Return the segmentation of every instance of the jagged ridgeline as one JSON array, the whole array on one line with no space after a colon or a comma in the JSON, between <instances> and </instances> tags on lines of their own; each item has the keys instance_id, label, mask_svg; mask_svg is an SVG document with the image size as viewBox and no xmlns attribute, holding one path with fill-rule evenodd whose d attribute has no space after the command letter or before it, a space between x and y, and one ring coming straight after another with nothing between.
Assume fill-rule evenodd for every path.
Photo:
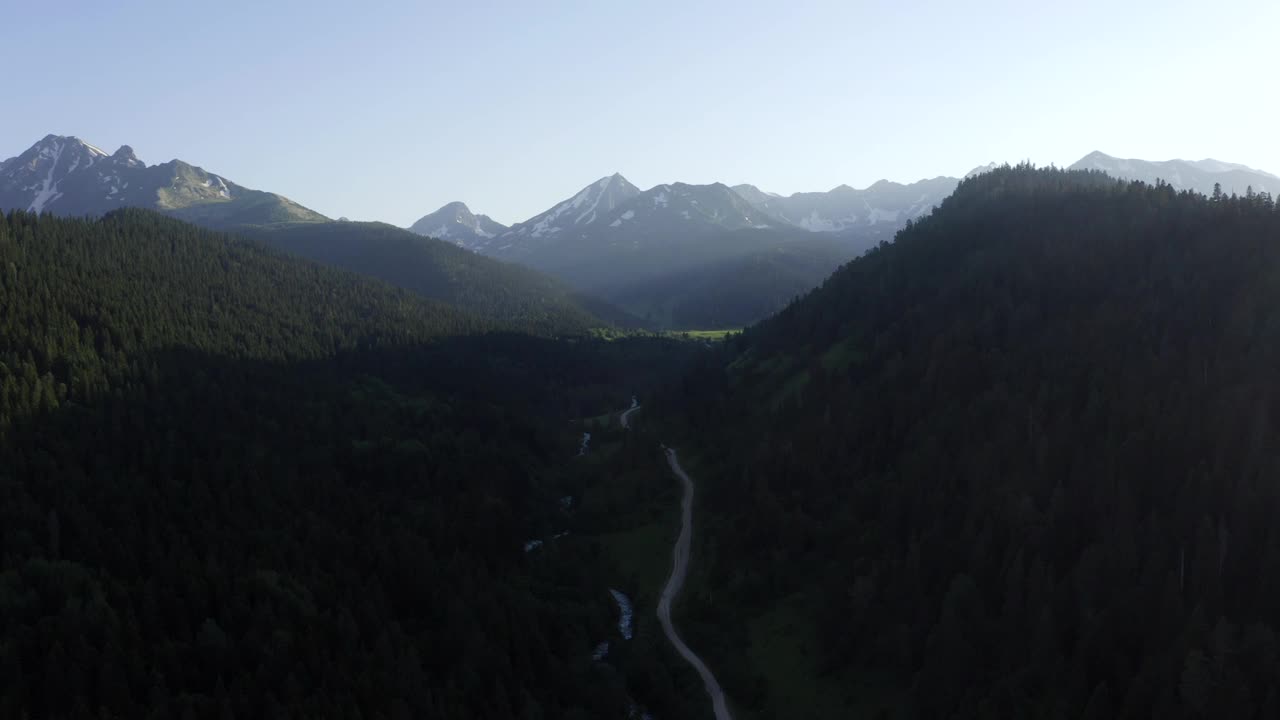
<instances>
[{"instance_id":1,"label":"jagged ridgeline","mask_svg":"<svg viewBox=\"0 0 1280 720\"><path fill-rule=\"evenodd\" d=\"M626 694L589 661L591 644L614 623L607 596L592 604L591 560L566 546L553 583L538 578L519 550L530 526L556 505L548 485L577 440L538 418L540 409L588 386L629 386L581 341L571 343L514 334L490 335L498 324L368 278L324 267L146 211L125 209L95 221L15 213L0 218L0 639L0 718L127 717L508 718L525 711L544 717L623 717ZM599 343L602 352L636 353L621 342ZM556 405L553 416L569 418L582 410Z\"/></svg>"},{"instance_id":2,"label":"jagged ridgeline","mask_svg":"<svg viewBox=\"0 0 1280 720\"><path fill-rule=\"evenodd\" d=\"M138 158L130 146L122 146L112 155L76 137L49 135L20 155L0 162L0 210L19 209L70 216L99 215L126 206L152 209L209 227L221 228L288 222L321 222L327 218L280 195L248 188L180 160L149 166Z\"/></svg>"},{"instance_id":3,"label":"jagged ridgeline","mask_svg":"<svg viewBox=\"0 0 1280 720\"><path fill-rule=\"evenodd\" d=\"M712 606L691 608L690 616L717 617L717 628L747 628L714 659L729 694L776 717L834 717L851 707L882 707L890 717L1276 717L1280 712L1280 583L1280 484L1280 382L1280 212L1268 194L1215 198L1078 171L1038 170L1023 166L970 177L930 216L836 273L822 287L730 344L672 397L717 470L702 469ZM771 647L769 666L751 648Z\"/></svg>"},{"instance_id":4,"label":"jagged ridgeline","mask_svg":"<svg viewBox=\"0 0 1280 720\"><path fill-rule=\"evenodd\" d=\"M663 184L644 191L617 174L602 178L544 212L507 228L455 201L417 221L410 230L449 241L497 258L528 264L661 327L695 329L740 327L760 320L817 284L838 266L883 239L890 239L906 220L924 215L955 187L955 178L937 178L907 185L881 181L862 191L844 185L825 193L798 193L787 198L749 186Z\"/></svg>"}]
</instances>

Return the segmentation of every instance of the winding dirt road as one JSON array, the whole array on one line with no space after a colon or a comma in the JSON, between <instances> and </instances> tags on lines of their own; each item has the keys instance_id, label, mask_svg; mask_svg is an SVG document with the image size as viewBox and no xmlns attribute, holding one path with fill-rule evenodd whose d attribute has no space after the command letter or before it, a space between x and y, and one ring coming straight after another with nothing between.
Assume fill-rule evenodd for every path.
<instances>
[{"instance_id":1,"label":"winding dirt road","mask_svg":"<svg viewBox=\"0 0 1280 720\"><path fill-rule=\"evenodd\" d=\"M659 599L657 614L665 635L683 658L694 667L700 676L711 699L715 720L732 720L722 688L709 668L688 646L681 638L674 626L671 617L672 605L679 594L686 579L690 560L692 533L692 509L694 485L691 479L679 464L676 450L664 447L667 459L672 470L682 482L684 491L681 505L682 511L682 524L673 552L673 569ZM634 396L631 407L620 415L620 424L624 429L629 428L630 416L642 407Z\"/></svg>"},{"instance_id":2,"label":"winding dirt road","mask_svg":"<svg viewBox=\"0 0 1280 720\"><path fill-rule=\"evenodd\" d=\"M674 561L672 572L659 600L657 614L665 634L682 657L693 666L703 680L707 693L711 699L716 720L732 720L723 691L710 669L685 643L678 634L671 620L671 608L685 581L688 569L692 534L692 504L695 485L679 464L676 450L666 447L666 456L671 469L681 479L684 489L682 504L682 526L673 551Z\"/></svg>"},{"instance_id":3,"label":"winding dirt road","mask_svg":"<svg viewBox=\"0 0 1280 720\"><path fill-rule=\"evenodd\" d=\"M637 399L633 395L632 405L620 415L620 421L622 428L627 429L629 426L630 415L640 409L641 407Z\"/></svg>"}]
</instances>

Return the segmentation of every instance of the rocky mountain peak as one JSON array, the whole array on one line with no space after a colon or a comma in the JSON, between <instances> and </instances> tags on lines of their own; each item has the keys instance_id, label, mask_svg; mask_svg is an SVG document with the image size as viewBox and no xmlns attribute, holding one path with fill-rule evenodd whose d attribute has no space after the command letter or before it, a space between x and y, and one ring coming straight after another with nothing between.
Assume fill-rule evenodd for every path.
<instances>
[{"instance_id":1,"label":"rocky mountain peak","mask_svg":"<svg viewBox=\"0 0 1280 720\"><path fill-rule=\"evenodd\" d=\"M132 165L145 165L137 157L132 147L128 145L121 145L111 157L114 161L125 163Z\"/></svg>"}]
</instances>

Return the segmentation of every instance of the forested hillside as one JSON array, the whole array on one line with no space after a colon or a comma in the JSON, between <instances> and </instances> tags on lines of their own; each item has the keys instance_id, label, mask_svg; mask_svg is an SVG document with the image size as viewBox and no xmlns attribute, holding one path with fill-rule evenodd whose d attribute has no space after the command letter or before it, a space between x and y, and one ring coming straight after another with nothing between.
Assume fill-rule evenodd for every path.
<instances>
[{"instance_id":1,"label":"forested hillside","mask_svg":"<svg viewBox=\"0 0 1280 720\"><path fill-rule=\"evenodd\" d=\"M468 309L474 313L541 334L582 334L593 328L615 325L628 326L636 324L637 320L601 301L582 297L561 282L528 268L487 258L454 245L381 223L332 222L282 225L244 230L252 237L269 245L325 264L369 275L428 297Z\"/></svg>"},{"instance_id":2,"label":"forested hillside","mask_svg":"<svg viewBox=\"0 0 1280 720\"><path fill-rule=\"evenodd\" d=\"M616 624L592 556L570 544L533 567L519 549L530 532L555 520L561 468L578 443L561 428L562 419L623 402L619 388L653 381L662 368L680 363L684 349L666 340L562 342L489 332L496 324L366 278L323 267L135 209L92 221L16 213L0 219L0 717L393 718L624 717L629 701L618 677L590 659L591 647Z\"/></svg>"},{"instance_id":3,"label":"forested hillside","mask_svg":"<svg viewBox=\"0 0 1280 720\"><path fill-rule=\"evenodd\" d=\"M1078 171L1038 170L1023 165L969 178L935 213L836 273L823 287L733 341L652 411L685 420L685 445L701 447L706 576L685 611L704 631L730 694L762 718L838 717L871 703L899 717L1136 718L1270 718L1280 715L1280 539L1274 519L1280 511L1280 383L1280 212L1269 196L1207 197ZM785 683L798 674L822 687L797 704ZM794 657L775 652L795 641Z\"/></svg>"}]
</instances>

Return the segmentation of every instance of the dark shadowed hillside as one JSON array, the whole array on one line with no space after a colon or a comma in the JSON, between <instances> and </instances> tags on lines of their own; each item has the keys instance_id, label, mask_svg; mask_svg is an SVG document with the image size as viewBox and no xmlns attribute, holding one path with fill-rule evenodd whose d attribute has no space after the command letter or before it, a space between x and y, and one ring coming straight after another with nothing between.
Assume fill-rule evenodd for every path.
<instances>
[{"instance_id":1,"label":"dark shadowed hillside","mask_svg":"<svg viewBox=\"0 0 1280 720\"><path fill-rule=\"evenodd\" d=\"M735 695L766 717L833 717L860 707L904 717L1269 718L1280 712L1276 671L1280 664L1280 537L1273 529L1280 503L1277 413L1280 408L1280 215L1269 195L1213 198L1076 171L1038 170L1023 166L969 178L934 214L836 273L821 288L734 341L668 400L687 423L687 443L702 445L708 573L686 614L702 626Z\"/></svg>"},{"instance_id":2,"label":"dark shadowed hillside","mask_svg":"<svg viewBox=\"0 0 1280 720\"><path fill-rule=\"evenodd\" d=\"M664 340L562 341L491 332L499 325L371 279L321 266L145 211L125 210L96 221L18 213L0 217L0 718L167 717L470 718L625 716L630 702L620 676L590 658L591 648L617 624L589 545L566 542L534 564L520 550L530 532L565 521L557 506L562 475L578 441L563 419L623 403L623 388L644 387L688 355L681 345Z\"/></svg>"}]
</instances>

